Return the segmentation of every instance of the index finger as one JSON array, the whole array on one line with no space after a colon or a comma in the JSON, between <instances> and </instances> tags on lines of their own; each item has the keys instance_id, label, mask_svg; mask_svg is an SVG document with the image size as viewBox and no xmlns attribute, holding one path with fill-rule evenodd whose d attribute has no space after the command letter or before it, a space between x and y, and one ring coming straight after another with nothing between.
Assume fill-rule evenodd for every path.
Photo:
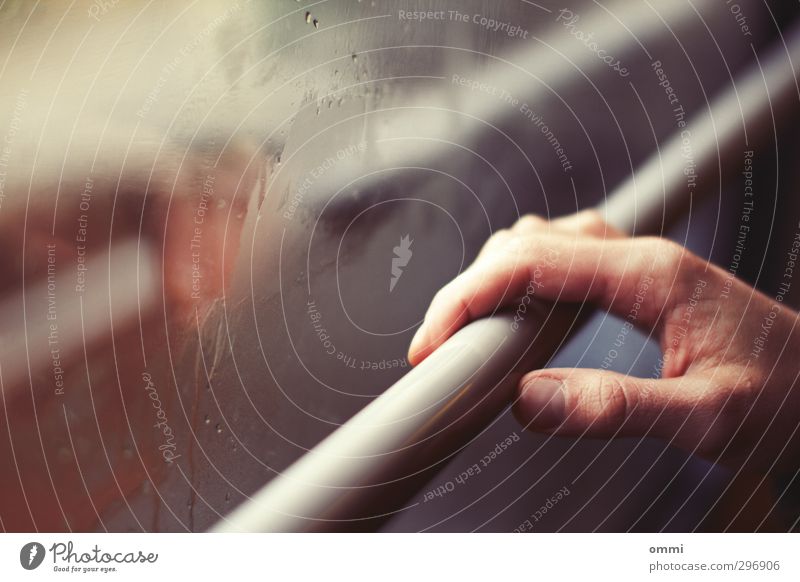
<instances>
[{"instance_id":1,"label":"index finger","mask_svg":"<svg viewBox=\"0 0 800 582\"><path fill-rule=\"evenodd\" d=\"M573 238L554 235L534 235L516 239L504 248L482 258L437 293L409 349L409 361L416 366L467 322L489 314L527 294L540 299L574 302L590 301L605 309L619 313L629 310L632 303L641 302L637 314L638 324L651 327L655 325L659 314L668 299L670 285L655 286L655 273L665 274L675 270L671 262L683 256L678 245L657 239L616 239L606 240L587 237Z\"/></svg>"}]
</instances>

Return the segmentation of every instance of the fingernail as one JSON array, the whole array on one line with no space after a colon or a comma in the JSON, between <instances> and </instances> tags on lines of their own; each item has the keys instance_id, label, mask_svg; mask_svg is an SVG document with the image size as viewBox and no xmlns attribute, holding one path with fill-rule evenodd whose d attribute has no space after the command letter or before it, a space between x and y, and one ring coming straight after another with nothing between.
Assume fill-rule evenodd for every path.
<instances>
[{"instance_id":1,"label":"fingernail","mask_svg":"<svg viewBox=\"0 0 800 582\"><path fill-rule=\"evenodd\" d=\"M535 378L524 384L521 390L520 398L525 417L530 424L530 428L539 429L548 429L558 426L564 421L565 413L565 400L562 382L552 378Z\"/></svg>"}]
</instances>

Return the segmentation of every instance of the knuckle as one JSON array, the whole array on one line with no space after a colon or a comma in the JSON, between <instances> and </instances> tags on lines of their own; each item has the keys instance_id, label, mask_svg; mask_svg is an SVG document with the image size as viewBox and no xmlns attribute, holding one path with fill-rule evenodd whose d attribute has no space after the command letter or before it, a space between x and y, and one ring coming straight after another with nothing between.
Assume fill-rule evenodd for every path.
<instances>
[{"instance_id":1,"label":"knuckle","mask_svg":"<svg viewBox=\"0 0 800 582\"><path fill-rule=\"evenodd\" d=\"M593 209L587 209L578 213L579 223L579 231L587 233L596 233L603 232L608 226L600 214L600 213Z\"/></svg>"},{"instance_id":2,"label":"knuckle","mask_svg":"<svg viewBox=\"0 0 800 582\"><path fill-rule=\"evenodd\" d=\"M527 214L518 219L512 228L515 232L531 230L538 228L548 223L545 219L537 215L531 214Z\"/></svg>"},{"instance_id":3,"label":"knuckle","mask_svg":"<svg viewBox=\"0 0 800 582\"><path fill-rule=\"evenodd\" d=\"M673 241L658 237L645 237L640 240L644 257L650 261L652 270L656 272L675 274L682 266L687 252L684 247Z\"/></svg>"},{"instance_id":4,"label":"knuckle","mask_svg":"<svg viewBox=\"0 0 800 582\"><path fill-rule=\"evenodd\" d=\"M505 229L500 229L494 232L490 239L496 241L503 240L509 237L511 233L511 229L503 228Z\"/></svg>"},{"instance_id":5,"label":"knuckle","mask_svg":"<svg viewBox=\"0 0 800 582\"><path fill-rule=\"evenodd\" d=\"M694 282L699 259L679 243L666 239L655 237L647 237L642 240L642 252L646 266L645 271L658 278L660 282L658 293L664 294L658 299L657 304L668 306L671 302L671 298L684 296L686 291Z\"/></svg>"},{"instance_id":6,"label":"knuckle","mask_svg":"<svg viewBox=\"0 0 800 582\"><path fill-rule=\"evenodd\" d=\"M547 255L552 249L549 243L551 237L543 236L530 236L519 239L519 249L525 251L532 259L535 258Z\"/></svg>"},{"instance_id":7,"label":"knuckle","mask_svg":"<svg viewBox=\"0 0 800 582\"><path fill-rule=\"evenodd\" d=\"M693 270L695 266L695 256L683 246L671 240L665 240L662 245L661 252L663 258L664 266L671 272L677 275L680 281L680 276Z\"/></svg>"},{"instance_id":8,"label":"knuckle","mask_svg":"<svg viewBox=\"0 0 800 582\"><path fill-rule=\"evenodd\" d=\"M602 418L604 422L614 426L621 426L631 413L636 404L635 396L625 385L621 379L613 375L601 374L595 380L591 391L588 392L588 397L592 400L590 408L597 411L597 416Z\"/></svg>"},{"instance_id":9,"label":"knuckle","mask_svg":"<svg viewBox=\"0 0 800 582\"><path fill-rule=\"evenodd\" d=\"M484 244L480 250L479 257L495 251L496 249L501 248L511 239L511 231L508 229L501 229L494 232Z\"/></svg>"},{"instance_id":10,"label":"knuckle","mask_svg":"<svg viewBox=\"0 0 800 582\"><path fill-rule=\"evenodd\" d=\"M536 239L533 237L527 237L517 236L510 239L503 245L502 252L509 257L514 257L519 258L531 256L532 253L535 252Z\"/></svg>"}]
</instances>

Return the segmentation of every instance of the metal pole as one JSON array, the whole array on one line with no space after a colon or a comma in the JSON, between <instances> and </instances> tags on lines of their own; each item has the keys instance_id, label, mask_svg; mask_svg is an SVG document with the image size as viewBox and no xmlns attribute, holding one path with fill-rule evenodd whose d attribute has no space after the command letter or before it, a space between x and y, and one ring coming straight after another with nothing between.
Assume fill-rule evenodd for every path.
<instances>
[{"instance_id":1,"label":"metal pole","mask_svg":"<svg viewBox=\"0 0 800 582\"><path fill-rule=\"evenodd\" d=\"M521 374L546 363L578 319L576 306L555 306L538 303L514 332L512 316L503 314L469 323L423 362L214 527L217 532L269 532L374 529L379 522L402 508L408 498L508 405ZM684 171L691 162L696 174L714 173L730 163L741 143L751 147L773 128L773 122L798 105L798 90L792 62L800 62L800 30L796 25L759 65L743 74L735 84L674 136L610 196L601 209L608 222L630 234L661 232L671 219L687 210L692 195ZM686 153L686 130L691 140L691 161Z\"/></svg>"}]
</instances>

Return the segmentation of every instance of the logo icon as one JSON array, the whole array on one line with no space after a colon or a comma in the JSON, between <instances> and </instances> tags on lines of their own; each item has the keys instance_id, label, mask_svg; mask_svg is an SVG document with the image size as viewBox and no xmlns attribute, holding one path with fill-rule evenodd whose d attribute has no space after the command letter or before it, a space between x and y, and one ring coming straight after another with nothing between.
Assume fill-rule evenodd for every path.
<instances>
[{"instance_id":1,"label":"logo icon","mask_svg":"<svg viewBox=\"0 0 800 582\"><path fill-rule=\"evenodd\" d=\"M393 247L394 256L391 263L391 275L389 287L390 294L392 292L403 273L403 268L407 266L413 254L410 248L413 242L409 237L410 235L407 234L400 239L400 245Z\"/></svg>"},{"instance_id":2,"label":"logo icon","mask_svg":"<svg viewBox=\"0 0 800 582\"><path fill-rule=\"evenodd\" d=\"M45 549L43 545L37 542L29 542L23 546L20 552L20 562L23 568L27 570L33 570L40 566L45 557Z\"/></svg>"}]
</instances>

